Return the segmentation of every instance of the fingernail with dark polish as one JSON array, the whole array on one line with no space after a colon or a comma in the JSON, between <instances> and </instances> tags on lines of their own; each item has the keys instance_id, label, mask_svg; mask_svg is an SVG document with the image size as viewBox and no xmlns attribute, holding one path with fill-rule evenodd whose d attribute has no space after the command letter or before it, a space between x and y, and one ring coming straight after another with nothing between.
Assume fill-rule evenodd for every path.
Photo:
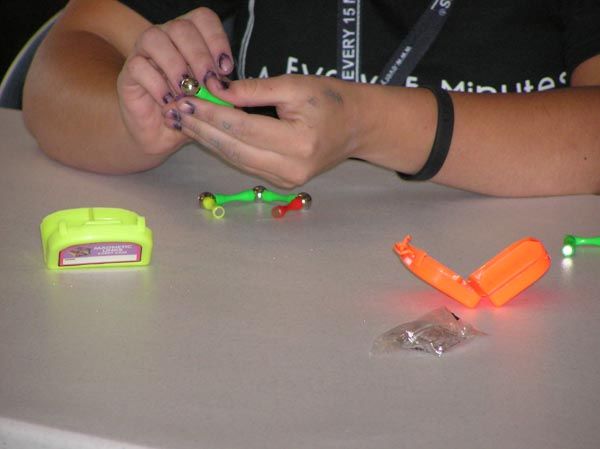
<instances>
[{"instance_id":1,"label":"fingernail with dark polish","mask_svg":"<svg viewBox=\"0 0 600 449\"><path fill-rule=\"evenodd\" d=\"M195 110L195 106L190 102L189 101L185 101L180 107L181 112L185 113L186 114L194 114Z\"/></svg>"},{"instance_id":2,"label":"fingernail with dark polish","mask_svg":"<svg viewBox=\"0 0 600 449\"><path fill-rule=\"evenodd\" d=\"M167 104L173 101L174 99L173 95L171 93L167 93L163 98L162 101L163 99L164 104Z\"/></svg>"},{"instance_id":3,"label":"fingernail with dark polish","mask_svg":"<svg viewBox=\"0 0 600 449\"><path fill-rule=\"evenodd\" d=\"M166 114L167 117L176 121L176 122L180 122L181 121L181 117L180 112L175 109L170 109Z\"/></svg>"},{"instance_id":4,"label":"fingernail with dark polish","mask_svg":"<svg viewBox=\"0 0 600 449\"><path fill-rule=\"evenodd\" d=\"M176 122L173 123L172 126L175 130L181 131L182 130L182 126L181 123L176 121Z\"/></svg>"},{"instance_id":5,"label":"fingernail with dark polish","mask_svg":"<svg viewBox=\"0 0 600 449\"><path fill-rule=\"evenodd\" d=\"M187 96L183 94L179 94L174 97L175 102L176 101L177 101Z\"/></svg>"},{"instance_id":6,"label":"fingernail with dark polish","mask_svg":"<svg viewBox=\"0 0 600 449\"><path fill-rule=\"evenodd\" d=\"M224 53L223 53L219 56L218 61L218 65L221 70L226 73L230 73L232 71L233 67L233 62L230 56Z\"/></svg>"},{"instance_id":7,"label":"fingernail with dark polish","mask_svg":"<svg viewBox=\"0 0 600 449\"><path fill-rule=\"evenodd\" d=\"M203 83L205 86L209 78L216 77L216 73L210 70L205 74L205 75L203 79Z\"/></svg>"},{"instance_id":8,"label":"fingernail with dark polish","mask_svg":"<svg viewBox=\"0 0 600 449\"><path fill-rule=\"evenodd\" d=\"M225 90L229 89L230 85L230 81L225 79L221 79L223 80L219 80L221 88L224 90Z\"/></svg>"}]
</instances>

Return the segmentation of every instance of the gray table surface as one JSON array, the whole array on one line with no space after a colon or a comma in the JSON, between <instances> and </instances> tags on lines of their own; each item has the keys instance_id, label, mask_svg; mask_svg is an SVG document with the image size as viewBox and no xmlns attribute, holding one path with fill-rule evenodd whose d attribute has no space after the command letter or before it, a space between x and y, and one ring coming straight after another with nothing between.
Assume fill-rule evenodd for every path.
<instances>
[{"instance_id":1,"label":"gray table surface","mask_svg":"<svg viewBox=\"0 0 600 449\"><path fill-rule=\"evenodd\" d=\"M226 218L218 222L195 204L198 191L232 193L260 183L236 171L195 147L185 148L158 169L134 175L112 177L77 171L47 159L24 129L19 111L0 110L0 248L0 449L9 448L312 448L503 448L597 448L600 440L600 250L581 248L569 264L559 255L563 234L600 235L600 197L591 196L535 199L490 198L429 184L402 183L393 173L352 160L312 181L303 188L315 198L311 210L272 220L269 206L250 204L228 207ZM149 268L52 271L44 268L38 226L43 217L54 210L88 206L123 207L144 215L155 236L154 258ZM548 274L502 309L485 302L470 310L424 284L406 270L392 251L393 243L410 233L415 244L465 276L516 239L531 235L543 241L554 262ZM384 331L443 305L488 334L438 358L410 351L375 357L369 354L372 341Z\"/></svg>"}]
</instances>

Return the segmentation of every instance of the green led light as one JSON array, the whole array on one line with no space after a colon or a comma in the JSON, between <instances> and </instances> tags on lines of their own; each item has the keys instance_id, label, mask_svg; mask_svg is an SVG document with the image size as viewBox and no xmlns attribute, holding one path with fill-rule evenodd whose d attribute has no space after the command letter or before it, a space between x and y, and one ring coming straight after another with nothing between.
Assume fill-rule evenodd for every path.
<instances>
[{"instance_id":1,"label":"green led light","mask_svg":"<svg viewBox=\"0 0 600 449\"><path fill-rule=\"evenodd\" d=\"M224 217L225 213L225 209L220 205L216 203L214 198L210 197L205 197L202 201L202 205L205 209L210 210L212 214L215 218L220 219Z\"/></svg>"},{"instance_id":2,"label":"green led light","mask_svg":"<svg viewBox=\"0 0 600 449\"><path fill-rule=\"evenodd\" d=\"M572 256L574 253L574 247L570 245L564 245L562 248L562 252L563 256L568 257Z\"/></svg>"}]
</instances>

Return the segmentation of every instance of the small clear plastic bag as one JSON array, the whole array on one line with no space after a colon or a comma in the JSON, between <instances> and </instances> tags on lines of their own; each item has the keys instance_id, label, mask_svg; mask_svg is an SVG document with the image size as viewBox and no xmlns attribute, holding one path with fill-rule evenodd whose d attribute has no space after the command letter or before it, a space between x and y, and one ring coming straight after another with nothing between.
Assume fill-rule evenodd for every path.
<instances>
[{"instance_id":1,"label":"small clear plastic bag","mask_svg":"<svg viewBox=\"0 0 600 449\"><path fill-rule=\"evenodd\" d=\"M375 355L389 353L402 349L410 349L422 351L435 355L440 356L455 346L476 336L487 335L461 319L445 307L441 307L422 316L416 320L402 324L378 336L372 345L371 354Z\"/></svg>"}]
</instances>

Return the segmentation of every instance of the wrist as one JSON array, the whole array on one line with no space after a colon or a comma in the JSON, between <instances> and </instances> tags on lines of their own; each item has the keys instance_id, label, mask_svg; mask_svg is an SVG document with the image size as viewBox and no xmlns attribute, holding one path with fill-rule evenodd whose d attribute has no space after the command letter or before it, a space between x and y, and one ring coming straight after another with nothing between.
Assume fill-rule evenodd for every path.
<instances>
[{"instance_id":1,"label":"wrist","mask_svg":"<svg viewBox=\"0 0 600 449\"><path fill-rule=\"evenodd\" d=\"M452 99L447 91L440 88L427 87L436 99L437 110L436 119L436 128L434 140L426 162L423 165L416 173L410 174L398 172L398 174L403 180L422 181L429 180L435 176L443 166L449 151L452 139L454 126L454 109Z\"/></svg>"},{"instance_id":2,"label":"wrist","mask_svg":"<svg viewBox=\"0 0 600 449\"><path fill-rule=\"evenodd\" d=\"M404 173L416 173L425 165L434 141L437 123L437 104L435 98L428 89L373 85L361 85L358 95L359 99L357 103L359 107L357 123L359 138L355 156L375 164Z\"/></svg>"}]
</instances>

